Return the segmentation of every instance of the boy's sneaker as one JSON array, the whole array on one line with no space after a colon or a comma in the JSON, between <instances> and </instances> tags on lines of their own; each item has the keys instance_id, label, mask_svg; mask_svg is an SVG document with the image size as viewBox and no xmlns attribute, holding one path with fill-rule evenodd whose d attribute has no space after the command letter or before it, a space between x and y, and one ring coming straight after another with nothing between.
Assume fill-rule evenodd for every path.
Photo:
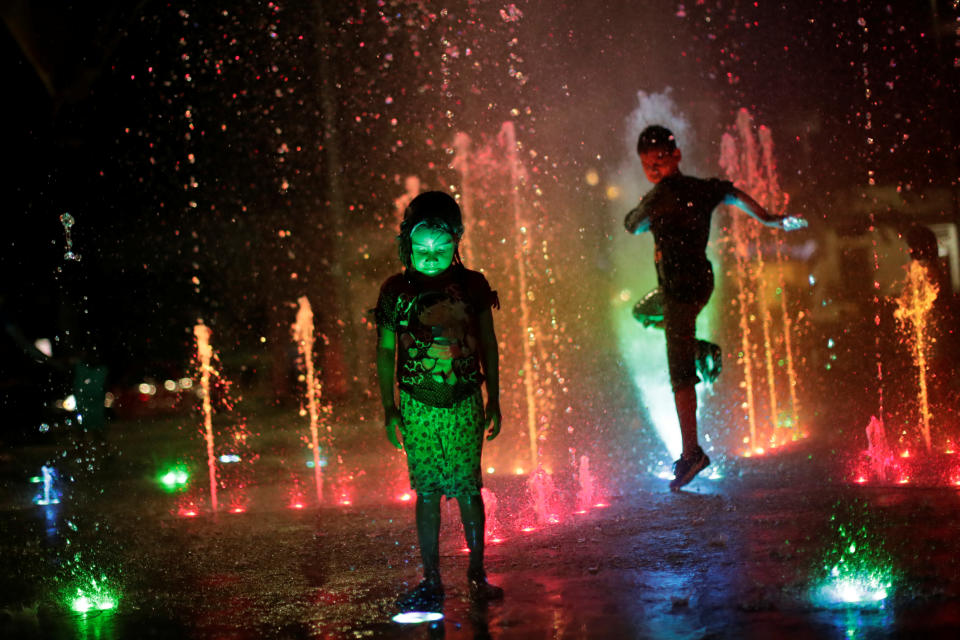
<instances>
[{"instance_id":1,"label":"boy's sneaker","mask_svg":"<svg viewBox=\"0 0 960 640\"><path fill-rule=\"evenodd\" d=\"M472 573L468 572L468 580L470 596L475 600L480 601L501 600L504 596L504 592L502 588L488 583L485 572L481 571L477 573Z\"/></svg>"},{"instance_id":2,"label":"boy's sneaker","mask_svg":"<svg viewBox=\"0 0 960 640\"><path fill-rule=\"evenodd\" d=\"M442 607L445 595L442 584L438 581L424 579L415 587L397 599L395 604L403 611L439 611Z\"/></svg>"},{"instance_id":3,"label":"boy's sneaker","mask_svg":"<svg viewBox=\"0 0 960 640\"><path fill-rule=\"evenodd\" d=\"M678 491L684 486L690 483L696 475L710 464L710 460L703 450L698 446L694 454L688 457L682 455L674 464L674 471L675 477L669 484L671 491Z\"/></svg>"},{"instance_id":4,"label":"boy's sneaker","mask_svg":"<svg viewBox=\"0 0 960 640\"><path fill-rule=\"evenodd\" d=\"M703 340L697 340L697 354L695 363L698 372L703 380L706 382L712 383L716 381L722 370L722 351L719 345Z\"/></svg>"}]
</instances>

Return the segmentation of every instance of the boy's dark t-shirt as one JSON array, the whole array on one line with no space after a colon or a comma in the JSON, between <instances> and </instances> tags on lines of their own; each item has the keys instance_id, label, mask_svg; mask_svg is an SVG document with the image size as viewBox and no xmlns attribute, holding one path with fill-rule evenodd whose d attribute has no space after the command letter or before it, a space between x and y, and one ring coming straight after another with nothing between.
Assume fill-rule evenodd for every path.
<instances>
[{"instance_id":1,"label":"boy's dark t-shirt","mask_svg":"<svg viewBox=\"0 0 960 640\"><path fill-rule=\"evenodd\" d=\"M382 285L375 313L377 324L395 332L397 337L397 385L421 403L439 407L450 407L478 391L483 380L480 364L478 315L492 306L498 306L497 297L481 273L455 265L439 276L431 278L409 269L391 277Z\"/></svg>"},{"instance_id":2,"label":"boy's dark t-shirt","mask_svg":"<svg viewBox=\"0 0 960 640\"><path fill-rule=\"evenodd\" d=\"M713 287L713 271L706 254L712 212L734 188L731 182L715 178L703 179L677 173L664 178L644 197L639 205L627 214L625 225L630 234L647 226L654 235L658 281L665 294L681 302L691 302L708 297Z\"/></svg>"}]
</instances>

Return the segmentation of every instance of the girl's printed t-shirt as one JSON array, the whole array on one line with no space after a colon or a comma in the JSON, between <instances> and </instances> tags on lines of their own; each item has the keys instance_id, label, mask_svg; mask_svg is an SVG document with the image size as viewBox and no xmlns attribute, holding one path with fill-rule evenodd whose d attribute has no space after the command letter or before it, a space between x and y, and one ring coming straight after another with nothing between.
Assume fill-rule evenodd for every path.
<instances>
[{"instance_id":1,"label":"girl's printed t-shirt","mask_svg":"<svg viewBox=\"0 0 960 640\"><path fill-rule=\"evenodd\" d=\"M382 286L375 313L378 325L394 331L397 337L397 385L420 402L437 407L449 407L477 392L483 381L479 349L479 315L492 306L499 306L497 296L481 273L455 265L442 274L431 278L409 269L388 279Z\"/></svg>"}]
</instances>

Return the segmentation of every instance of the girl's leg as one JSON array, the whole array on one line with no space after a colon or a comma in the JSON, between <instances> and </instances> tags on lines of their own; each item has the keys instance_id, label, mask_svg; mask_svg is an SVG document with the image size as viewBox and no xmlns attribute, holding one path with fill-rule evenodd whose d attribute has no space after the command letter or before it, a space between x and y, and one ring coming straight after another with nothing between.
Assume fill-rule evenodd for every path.
<instances>
[{"instance_id":1,"label":"girl's leg","mask_svg":"<svg viewBox=\"0 0 960 640\"><path fill-rule=\"evenodd\" d=\"M416 504L416 519L417 531L423 565L424 579L416 586L398 598L395 604L403 610L439 610L445 596L439 572L439 539L441 494L418 494Z\"/></svg>"},{"instance_id":2,"label":"girl's leg","mask_svg":"<svg viewBox=\"0 0 960 640\"><path fill-rule=\"evenodd\" d=\"M481 494L473 496L465 496L458 498L458 502L467 545L470 551L468 573L472 575L482 573L483 569L485 522L485 512Z\"/></svg>"},{"instance_id":3,"label":"girl's leg","mask_svg":"<svg viewBox=\"0 0 960 640\"><path fill-rule=\"evenodd\" d=\"M503 590L499 587L487 583L484 567L484 554L485 512L481 494L467 496L459 497L458 501L467 544L470 551L468 573L468 581L471 595L475 598L482 600L491 600L503 598Z\"/></svg>"},{"instance_id":4,"label":"girl's leg","mask_svg":"<svg viewBox=\"0 0 960 640\"><path fill-rule=\"evenodd\" d=\"M417 531L423 565L424 579L430 583L441 584L439 569L439 545L441 494L424 495L418 493L416 504L416 521Z\"/></svg>"}]
</instances>

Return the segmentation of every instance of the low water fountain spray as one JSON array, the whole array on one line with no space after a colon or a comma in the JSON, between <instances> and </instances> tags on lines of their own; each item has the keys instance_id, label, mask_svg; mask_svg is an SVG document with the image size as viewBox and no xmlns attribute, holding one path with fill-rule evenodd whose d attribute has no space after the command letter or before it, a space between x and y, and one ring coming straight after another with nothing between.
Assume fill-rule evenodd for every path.
<instances>
[{"instance_id":1,"label":"low water fountain spray","mask_svg":"<svg viewBox=\"0 0 960 640\"><path fill-rule=\"evenodd\" d=\"M918 376L918 399L922 436L928 454L932 448L930 425L931 415L929 405L927 379L928 375L928 354L930 347L930 314L939 292L939 286L931 280L925 266L918 261L912 261L908 266L906 282L901 294L896 300L897 306L894 315L899 327L906 335L906 341L909 345Z\"/></svg>"},{"instance_id":2,"label":"low water fountain spray","mask_svg":"<svg viewBox=\"0 0 960 640\"><path fill-rule=\"evenodd\" d=\"M305 383L307 403L307 410L309 417L310 444L313 457L313 469L318 503L322 503L323 499L324 480L321 468L319 437L319 400L321 393L321 386L317 378L314 366L313 347L315 342L314 329L314 318L310 302L306 296L301 296L298 300L298 310L295 323L292 328L294 339L297 343L303 362L305 370Z\"/></svg>"},{"instance_id":3,"label":"low water fountain spray","mask_svg":"<svg viewBox=\"0 0 960 640\"><path fill-rule=\"evenodd\" d=\"M64 229L65 236L66 250L64 254L64 260L79 262L81 258L79 254L74 253L73 249L72 232L72 228L76 221L70 213L65 213L60 216L60 221Z\"/></svg>"},{"instance_id":4,"label":"low water fountain spray","mask_svg":"<svg viewBox=\"0 0 960 640\"><path fill-rule=\"evenodd\" d=\"M201 322L194 326L194 334L197 345L197 354L200 361L201 385L200 389L204 429L204 435L206 443L211 503L212 512L216 512L218 508L217 495L217 462L214 450L214 436L212 422L212 415L213 411L210 396L210 385L211 375L217 375L211 364L213 352L210 342L211 330Z\"/></svg>"},{"instance_id":5,"label":"low water fountain spray","mask_svg":"<svg viewBox=\"0 0 960 640\"><path fill-rule=\"evenodd\" d=\"M34 503L41 506L59 504L59 492L55 489L55 484L57 476L55 468L44 464L41 468L41 480L43 485L42 490L34 499Z\"/></svg>"}]
</instances>

